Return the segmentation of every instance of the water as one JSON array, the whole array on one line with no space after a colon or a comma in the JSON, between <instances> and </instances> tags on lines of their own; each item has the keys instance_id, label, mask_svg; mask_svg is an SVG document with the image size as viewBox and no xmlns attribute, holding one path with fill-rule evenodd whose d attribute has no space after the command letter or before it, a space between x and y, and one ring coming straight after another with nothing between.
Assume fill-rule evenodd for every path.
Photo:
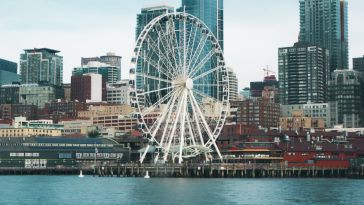
<instances>
[{"instance_id":1,"label":"water","mask_svg":"<svg viewBox=\"0 0 364 205\"><path fill-rule=\"evenodd\" d=\"M204 179L154 178L149 179L139 178L103 178L88 176L81 178L74 176L0 176L0 204L21 204L29 205L38 204L42 205L55 204L76 204L80 205L99 204L107 205L120 204L149 204L153 205L160 204L172 205L177 204L192 204L201 205L206 204L210 205L221 204L310 204L348 204L352 205L359 204L364 204L364 181L360 180L338 179Z\"/></svg>"}]
</instances>

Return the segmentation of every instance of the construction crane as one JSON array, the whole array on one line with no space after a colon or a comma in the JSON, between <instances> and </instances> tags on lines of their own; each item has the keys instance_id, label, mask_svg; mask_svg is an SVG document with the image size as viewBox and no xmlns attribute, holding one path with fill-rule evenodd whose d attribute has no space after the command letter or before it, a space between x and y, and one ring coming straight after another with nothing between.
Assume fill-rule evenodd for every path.
<instances>
[{"instance_id":1,"label":"construction crane","mask_svg":"<svg viewBox=\"0 0 364 205\"><path fill-rule=\"evenodd\" d=\"M265 69L264 67L263 69L265 76L264 77L270 76L270 74L275 74L277 73L269 69L269 68L268 64Z\"/></svg>"}]
</instances>

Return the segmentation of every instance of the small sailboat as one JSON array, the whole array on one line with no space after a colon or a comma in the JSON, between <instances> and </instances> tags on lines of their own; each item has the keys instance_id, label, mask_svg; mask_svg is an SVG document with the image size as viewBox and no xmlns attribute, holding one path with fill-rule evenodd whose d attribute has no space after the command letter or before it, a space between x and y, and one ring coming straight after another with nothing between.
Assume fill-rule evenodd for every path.
<instances>
[{"instance_id":1,"label":"small sailboat","mask_svg":"<svg viewBox=\"0 0 364 205\"><path fill-rule=\"evenodd\" d=\"M84 176L82 172L82 170L80 170L80 175L79 173L78 177L83 178Z\"/></svg>"},{"instance_id":2,"label":"small sailboat","mask_svg":"<svg viewBox=\"0 0 364 205\"><path fill-rule=\"evenodd\" d=\"M149 173L147 170L146 173L144 177L145 178L150 178Z\"/></svg>"}]
</instances>

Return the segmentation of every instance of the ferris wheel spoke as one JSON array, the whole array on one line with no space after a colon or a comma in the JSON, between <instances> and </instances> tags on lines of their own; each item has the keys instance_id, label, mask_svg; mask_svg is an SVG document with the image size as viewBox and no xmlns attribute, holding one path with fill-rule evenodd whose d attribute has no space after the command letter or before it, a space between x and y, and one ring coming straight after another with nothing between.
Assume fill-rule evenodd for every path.
<instances>
[{"instance_id":1,"label":"ferris wheel spoke","mask_svg":"<svg viewBox=\"0 0 364 205\"><path fill-rule=\"evenodd\" d=\"M161 67L162 69L163 65L161 65L158 63L153 59L151 57L144 54L145 55L140 55L141 60L142 59L149 64L154 68L159 71L160 69ZM174 77L168 74L168 73L164 72L163 74L170 78ZM167 67L166 69L168 69Z\"/></svg>"},{"instance_id":2,"label":"ferris wheel spoke","mask_svg":"<svg viewBox=\"0 0 364 205\"><path fill-rule=\"evenodd\" d=\"M168 90L177 87L175 86L171 86L169 87L163 88L149 91L141 93L136 93L137 96L142 96L152 93L159 92L164 90Z\"/></svg>"},{"instance_id":3,"label":"ferris wheel spoke","mask_svg":"<svg viewBox=\"0 0 364 205\"><path fill-rule=\"evenodd\" d=\"M191 114L195 117L194 118L198 132L200 138L201 144L204 144L203 136L202 135L202 131L200 126L200 122L201 122L198 118L196 109L195 108L194 102L192 98L192 94L190 92L189 94L190 102L192 109L193 113Z\"/></svg>"},{"instance_id":4,"label":"ferris wheel spoke","mask_svg":"<svg viewBox=\"0 0 364 205\"><path fill-rule=\"evenodd\" d=\"M186 89L183 93L183 99L182 97L183 102L182 115L180 134L180 136L179 141L180 139L179 146L180 144L179 151L179 163L182 163L182 154L185 141L185 126L186 122L187 108L187 92Z\"/></svg>"},{"instance_id":5,"label":"ferris wheel spoke","mask_svg":"<svg viewBox=\"0 0 364 205\"><path fill-rule=\"evenodd\" d=\"M206 76L210 74L219 70L220 69L222 68L219 66L216 67L211 69L203 73L198 76L192 78L193 80L197 80Z\"/></svg>"},{"instance_id":6,"label":"ferris wheel spoke","mask_svg":"<svg viewBox=\"0 0 364 205\"><path fill-rule=\"evenodd\" d=\"M192 91L192 92L196 94L197 95L198 95L203 98L205 98L214 102L214 103L218 103L219 101L213 97L206 94L195 89Z\"/></svg>"},{"instance_id":7,"label":"ferris wheel spoke","mask_svg":"<svg viewBox=\"0 0 364 205\"><path fill-rule=\"evenodd\" d=\"M176 67L175 68L176 74L179 75L180 73L180 67L181 65L179 61L180 59L178 58L179 54L177 50L175 49L177 49L175 37L175 32L174 21L169 20L167 26L167 32L168 32L166 36L168 40L168 44L172 51L173 51L173 55L175 62Z\"/></svg>"},{"instance_id":8,"label":"ferris wheel spoke","mask_svg":"<svg viewBox=\"0 0 364 205\"><path fill-rule=\"evenodd\" d=\"M164 96L161 98L151 106L149 106L146 110L141 113L141 116L144 117L151 112L155 110L156 110L156 107L157 109L159 105L163 104L164 100L165 101L173 95L176 91L177 90L173 90L173 91L168 93Z\"/></svg>"},{"instance_id":9,"label":"ferris wheel spoke","mask_svg":"<svg viewBox=\"0 0 364 205\"><path fill-rule=\"evenodd\" d=\"M192 41L192 47L190 48L190 52L187 54L189 54L188 56L187 63L188 65L187 70L189 73L191 69L190 67L190 63L193 56L193 54L192 50L194 49L196 40L197 30L198 30L196 26L195 28L194 37L192 38L193 40L192 39L193 43Z\"/></svg>"},{"instance_id":10,"label":"ferris wheel spoke","mask_svg":"<svg viewBox=\"0 0 364 205\"><path fill-rule=\"evenodd\" d=\"M158 47L157 43L149 36L149 40L150 44L149 44L152 49L150 50L154 51L152 52L161 58L160 63L161 61L164 66L165 67L159 67L164 73L168 73L169 75L167 76L171 77L175 75L170 71L173 71L174 66L175 67L168 57L162 52L161 51ZM165 63L166 61L167 63L167 64Z\"/></svg>"},{"instance_id":11,"label":"ferris wheel spoke","mask_svg":"<svg viewBox=\"0 0 364 205\"><path fill-rule=\"evenodd\" d=\"M215 56L214 55L214 51L212 49L201 61L196 67L192 69L192 70L189 74L189 76L193 77L194 76L198 73L201 68L203 68L206 63L210 62L211 57Z\"/></svg>"},{"instance_id":12,"label":"ferris wheel spoke","mask_svg":"<svg viewBox=\"0 0 364 205\"><path fill-rule=\"evenodd\" d=\"M171 85L172 81L162 78L154 76L146 75L148 74L143 74L138 72L137 74L136 72L136 76L137 76L150 79L153 80L159 81L167 83L170 83Z\"/></svg>"},{"instance_id":13,"label":"ferris wheel spoke","mask_svg":"<svg viewBox=\"0 0 364 205\"><path fill-rule=\"evenodd\" d=\"M190 61L188 66L188 70L191 70L199 59L203 49L204 48L207 41L207 35L202 35L202 41L201 38L198 44L196 51L191 55L193 55Z\"/></svg>"},{"instance_id":14,"label":"ferris wheel spoke","mask_svg":"<svg viewBox=\"0 0 364 205\"><path fill-rule=\"evenodd\" d=\"M171 28L172 33L171 37L173 38L174 44L173 44L176 51L177 49L177 54L178 64L180 68L183 68L183 64L181 54L182 53L180 49L180 45L177 39L176 28L175 22L173 20L171 24L172 26L173 24L172 30ZM179 75L182 75L183 73L183 69L179 69Z\"/></svg>"}]
</instances>

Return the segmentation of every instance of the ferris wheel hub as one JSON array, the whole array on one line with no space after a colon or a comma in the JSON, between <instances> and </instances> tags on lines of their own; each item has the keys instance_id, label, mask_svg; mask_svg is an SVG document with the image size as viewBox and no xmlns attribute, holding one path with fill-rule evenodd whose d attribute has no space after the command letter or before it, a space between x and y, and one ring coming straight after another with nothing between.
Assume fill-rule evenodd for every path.
<instances>
[{"instance_id":1,"label":"ferris wheel hub","mask_svg":"<svg viewBox=\"0 0 364 205\"><path fill-rule=\"evenodd\" d=\"M193 80L191 78L187 78L185 83L185 87L189 90L192 90L193 88Z\"/></svg>"}]
</instances>

